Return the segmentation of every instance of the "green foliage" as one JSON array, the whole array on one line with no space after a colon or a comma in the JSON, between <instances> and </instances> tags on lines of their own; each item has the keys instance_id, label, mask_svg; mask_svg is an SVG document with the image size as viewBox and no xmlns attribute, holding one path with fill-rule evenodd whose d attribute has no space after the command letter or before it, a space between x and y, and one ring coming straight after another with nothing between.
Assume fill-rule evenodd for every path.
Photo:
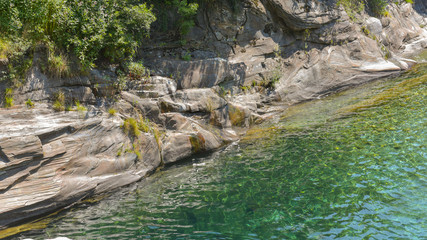
<instances>
[{"instance_id":1,"label":"green foliage","mask_svg":"<svg viewBox=\"0 0 427 240\"><path fill-rule=\"evenodd\" d=\"M29 108L34 108L35 104L33 103L31 99L28 99L25 103L28 109Z\"/></svg>"},{"instance_id":2,"label":"green foliage","mask_svg":"<svg viewBox=\"0 0 427 240\"><path fill-rule=\"evenodd\" d=\"M94 66L94 61L100 57L105 57L113 61L122 61L131 58L142 39L149 35L150 25L157 19L146 4L135 1L105 0L92 1L70 0L1 0L0 5L0 31L10 37L24 37L34 43L41 41L53 41L59 48L75 53L83 68L90 68Z\"/></svg>"},{"instance_id":3,"label":"green foliage","mask_svg":"<svg viewBox=\"0 0 427 240\"><path fill-rule=\"evenodd\" d=\"M388 2L385 0L368 0L368 5L371 11L378 16L388 16L389 14L386 10L386 9Z\"/></svg>"},{"instance_id":4,"label":"green foliage","mask_svg":"<svg viewBox=\"0 0 427 240\"><path fill-rule=\"evenodd\" d=\"M365 1L371 12L378 16L389 16L389 14L386 10L386 9L388 2L387 0L368 0L364 1L360 0L338 0L336 4L343 6L348 15L352 21L357 21L356 14L359 14L365 10ZM413 1L411 0L406 0L409 1Z\"/></svg>"},{"instance_id":5,"label":"green foliage","mask_svg":"<svg viewBox=\"0 0 427 240\"><path fill-rule=\"evenodd\" d=\"M2 62L7 64L7 70L2 73L3 76L0 81L4 81L8 82L10 86L16 87L20 87L23 83L25 81L25 77L28 70L32 65L32 58L31 53L29 50L31 43L23 38L15 38L14 41L9 40L6 38L2 38L4 39L0 39L0 59L4 60Z\"/></svg>"},{"instance_id":6,"label":"green foliage","mask_svg":"<svg viewBox=\"0 0 427 240\"><path fill-rule=\"evenodd\" d=\"M180 23L180 27L179 25L181 35L186 35L195 24L194 22L194 18L197 13L197 10L199 5L196 3L187 3L187 0L175 0L173 1L174 5L178 7L178 13L180 14L181 18Z\"/></svg>"},{"instance_id":7,"label":"green foliage","mask_svg":"<svg viewBox=\"0 0 427 240\"><path fill-rule=\"evenodd\" d=\"M48 72L50 75L58 78L71 76L71 72L69 64L67 58L63 55L61 54L55 55L54 51L49 51L47 68Z\"/></svg>"},{"instance_id":8,"label":"green foliage","mask_svg":"<svg viewBox=\"0 0 427 240\"><path fill-rule=\"evenodd\" d=\"M188 33L195 24L195 17L197 13L199 6L197 2L204 3L210 1L202 0L149 0L149 2L154 4L154 9L159 17L160 31L174 30L182 37ZM171 14L175 20L171 22Z\"/></svg>"},{"instance_id":9,"label":"green foliage","mask_svg":"<svg viewBox=\"0 0 427 240\"><path fill-rule=\"evenodd\" d=\"M14 105L13 102L13 90L10 88L6 88L5 93L5 101L4 106L7 108L9 108L13 106Z\"/></svg>"},{"instance_id":10,"label":"green foliage","mask_svg":"<svg viewBox=\"0 0 427 240\"><path fill-rule=\"evenodd\" d=\"M148 69L140 62L130 62L128 65L128 67L129 77L131 80L135 80L143 78L149 77L150 73L149 69Z\"/></svg>"},{"instance_id":11,"label":"green foliage","mask_svg":"<svg viewBox=\"0 0 427 240\"><path fill-rule=\"evenodd\" d=\"M354 21L356 20L356 14L359 14L364 11L365 6L363 1L357 0L338 0L337 3L339 5L343 6L347 14L353 22Z\"/></svg>"},{"instance_id":12,"label":"green foliage","mask_svg":"<svg viewBox=\"0 0 427 240\"><path fill-rule=\"evenodd\" d=\"M7 59L9 54L10 46L11 43L7 40L3 39L0 38L0 59Z\"/></svg>"},{"instance_id":13,"label":"green foliage","mask_svg":"<svg viewBox=\"0 0 427 240\"><path fill-rule=\"evenodd\" d=\"M407 4L408 3L413 4L414 3L413 0L405 0Z\"/></svg>"}]
</instances>

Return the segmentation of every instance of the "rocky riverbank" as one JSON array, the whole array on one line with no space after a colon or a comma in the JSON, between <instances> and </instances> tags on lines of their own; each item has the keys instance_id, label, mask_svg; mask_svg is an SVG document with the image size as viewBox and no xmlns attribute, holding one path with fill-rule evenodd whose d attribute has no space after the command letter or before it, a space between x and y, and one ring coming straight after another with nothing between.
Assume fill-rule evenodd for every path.
<instances>
[{"instance_id":1,"label":"rocky riverbank","mask_svg":"<svg viewBox=\"0 0 427 240\"><path fill-rule=\"evenodd\" d=\"M215 150L239 138L249 126L262 122L279 112L286 111L287 106L327 95L340 90L378 78L398 73L411 67L415 62L407 58L427 47L427 15L425 3L416 1L414 5L402 1L387 6L388 16L377 18L369 15L369 11L350 13L332 1L295 1L275 0L253 1L247 0L233 7L218 0L214 8L202 9L197 17L197 24L187 36L186 44L177 46L172 42L156 43L165 36L155 36L144 46L139 55L152 72L150 77L124 83L118 88L114 66L102 69L94 69L85 75L71 78L55 78L45 75L36 63L28 72L25 84L12 93L16 106L0 111L0 227L4 228L60 209L87 197L138 181L157 169L200 153ZM52 100L61 91L66 100L72 102L79 100L87 109L76 107L59 112L52 109ZM29 98L36 104L32 109L24 105ZM35 52L33 62L37 63L39 56ZM3 93L6 87L0 84L0 89Z\"/></svg>"}]
</instances>

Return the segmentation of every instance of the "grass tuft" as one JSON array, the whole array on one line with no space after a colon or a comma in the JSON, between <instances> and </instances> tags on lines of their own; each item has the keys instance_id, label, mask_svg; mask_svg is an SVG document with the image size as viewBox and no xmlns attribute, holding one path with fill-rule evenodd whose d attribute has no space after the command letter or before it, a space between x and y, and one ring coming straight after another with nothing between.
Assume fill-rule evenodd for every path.
<instances>
[{"instance_id":1,"label":"grass tuft","mask_svg":"<svg viewBox=\"0 0 427 240\"><path fill-rule=\"evenodd\" d=\"M58 91L60 92L55 93L54 97L55 101L54 100L53 108L54 110L59 112L60 111L64 111L65 109L65 95L62 91Z\"/></svg>"},{"instance_id":2,"label":"grass tuft","mask_svg":"<svg viewBox=\"0 0 427 240\"><path fill-rule=\"evenodd\" d=\"M110 108L108 111L108 113L112 116L116 116L117 112L118 111L113 108Z\"/></svg>"},{"instance_id":3,"label":"grass tuft","mask_svg":"<svg viewBox=\"0 0 427 240\"><path fill-rule=\"evenodd\" d=\"M33 103L31 99L28 99L25 103L28 109L29 108L34 108L35 104Z\"/></svg>"},{"instance_id":4,"label":"grass tuft","mask_svg":"<svg viewBox=\"0 0 427 240\"><path fill-rule=\"evenodd\" d=\"M13 100L14 102L13 97L13 90L10 88L6 88L5 93L5 104L4 104L6 108L9 108L13 106L14 105Z\"/></svg>"}]
</instances>

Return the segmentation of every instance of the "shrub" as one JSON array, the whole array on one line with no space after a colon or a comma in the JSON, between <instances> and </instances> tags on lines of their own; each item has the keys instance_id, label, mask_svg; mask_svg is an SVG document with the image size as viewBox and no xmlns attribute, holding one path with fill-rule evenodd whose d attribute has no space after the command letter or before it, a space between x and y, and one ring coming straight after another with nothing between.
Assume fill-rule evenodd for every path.
<instances>
[{"instance_id":1,"label":"shrub","mask_svg":"<svg viewBox=\"0 0 427 240\"><path fill-rule=\"evenodd\" d=\"M371 11L378 16L386 16L390 14L386 11L386 9L388 2L385 0L368 0L368 5Z\"/></svg>"},{"instance_id":2,"label":"shrub","mask_svg":"<svg viewBox=\"0 0 427 240\"><path fill-rule=\"evenodd\" d=\"M25 103L28 109L29 108L34 108L35 104L33 103L31 99L28 99Z\"/></svg>"},{"instance_id":3,"label":"shrub","mask_svg":"<svg viewBox=\"0 0 427 240\"><path fill-rule=\"evenodd\" d=\"M30 42L21 38L15 38L14 41L6 40L0 40L0 59L3 59L3 63L7 63L7 71L3 72L2 81L8 81L10 85L16 88L21 86L25 79L26 74L28 70L32 65L32 60L31 51L29 51L31 44Z\"/></svg>"},{"instance_id":4,"label":"shrub","mask_svg":"<svg viewBox=\"0 0 427 240\"><path fill-rule=\"evenodd\" d=\"M194 18L197 13L197 12L199 5L196 3L187 3L187 0L173 0L173 4L178 7L178 12L181 17L181 18L179 22L179 29L182 36L187 34L190 30L195 25Z\"/></svg>"},{"instance_id":5,"label":"shrub","mask_svg":"<svg viewBox=\"0 0 427 240\"><path fill-rule=\"evenodd\" d=\"M150 75L150 71L140 62L130 62L128 65L129 78L132 80L140 79L146 77L147 77Z\"/></svg>"},{"instance_id":6,"label":"shrub","mask_svg":"<svg viewBox=\"0 0 427 240\"><path fill-rule=\"evenodd\" d=\"M140 4L135 1L105 0L92 1L70 0L1 0L0 5L0 32L6 36L24 36L34 43L47 40L54 42L59 48L75 53L84 69L94 67L94 61L103 55L113 61L121 61L132 57L139 42L149 34L151 24L156 18L149 7L144 3Z\"/></svg>"}]
</instances>

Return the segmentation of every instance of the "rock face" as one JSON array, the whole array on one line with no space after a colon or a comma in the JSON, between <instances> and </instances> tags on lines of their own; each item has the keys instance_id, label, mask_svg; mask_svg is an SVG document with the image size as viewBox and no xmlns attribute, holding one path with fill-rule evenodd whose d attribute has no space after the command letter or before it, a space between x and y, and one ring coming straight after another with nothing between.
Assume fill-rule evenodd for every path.
<instances>
[{"instance_id":1,"label":"rock face","mask_svg":"<svg viewBox=\"0 0 427 240\"><path fill-rule=\"evenodd\" d=\"M36 64L28 73L25 84L14 92L15 107L0 110L0 207L0 229L57 210L94 194L104 192L137 181L163 165L177 162L198 153L214 150L234 140L249 127L285 110L288 105L321 97L336 91L410 68L415 63L407 57L427 47L427 22L426 3L417 0L414 6L403 0L386 6L390 17L380 17L362 13L347 12L332 0L314 1L280 0L240 1L233 7L228 0L204 2L197 17L197 24L184 39L188 43L177 46L173 41L156 44L161 40L154 38L142 47L140 55L154 75L148 78L122 83L112 69L93 69L88 75L64 79L54 79L44 75ZM51 103L58 91L64 93L67 105L77 100L88 107L88 111L53 112ZM23 104L29 98L36 102L36 108L27 109ZM7 69L4 59L0 59L0 70ZM6 85L0 81L0 93L4 92Z\"/></svg>"},{"instance_id":2,"label":"rock face","mask_svg":"<svg viewBox=\"0 0 427 240\"><path fill-rule=\"evenodd\" d=\"M0 213L0 225L4 225L43 214L68 205L87 196L131 183L138 180L158 167L161 162L158 146L153 136L147 135L141 135L141 141L142 155L140 160L134 153L123 151L131 142L120 128L121 120L116 117L107 117L99 112L88 112L86 117L76 112L71 112L58 114L48 110L46 105L41 105L33 109L0 110L0 169L1 173L0 190L0 203L2 207ZM123 154L118 155L122 150Z\"/></svg>"}]
</instances>

